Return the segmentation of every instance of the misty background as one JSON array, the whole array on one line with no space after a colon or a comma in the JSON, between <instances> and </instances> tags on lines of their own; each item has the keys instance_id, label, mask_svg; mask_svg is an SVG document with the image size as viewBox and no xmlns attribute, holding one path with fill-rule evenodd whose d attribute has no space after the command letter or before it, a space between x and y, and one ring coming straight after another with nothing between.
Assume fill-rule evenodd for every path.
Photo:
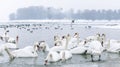
<instances>
[{"instance_id":1,"label":"misty background","mask_svg":"<svg viewBox=\"0 0 120 67\"><path fill-rule=\"evenodd\" d=\"M93 10L95 9L91 10L87 9L83 10L79 10L75 11L74 9L70 9L65 11L64 12L62 8L45 7L41 6L31 6L29 7L21 8L17 9L17 11L10 14L9 17L10 20L27 20L32 19L36 20L37 18L37 20L42 19L77 19L92 20L120 20L120 9L118 10L110 10L112 9L107 10L101 9L103 10Z\"/></svg>"}]
</instances>

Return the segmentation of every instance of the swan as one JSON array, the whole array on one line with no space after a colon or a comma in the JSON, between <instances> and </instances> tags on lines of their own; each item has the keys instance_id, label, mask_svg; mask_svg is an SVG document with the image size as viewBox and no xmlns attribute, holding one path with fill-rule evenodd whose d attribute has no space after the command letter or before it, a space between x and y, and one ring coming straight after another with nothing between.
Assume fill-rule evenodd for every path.
<instances>
[{"instance_id":1,"label":"swan","mask_svg":"<svg viewBox=\"0 0 120 67\"><path fill-rule=\"evenodd\" d=\"M63 45L64 49L65 50L61 50L60 53L61 60L64 61L69 59L72 58L72 53L68 50L67 46L68 48L68 38L67 37L63 37L63 41L64 41L62 45Z\"/></svg>"},{"instance_id":2,"label":"swan","mask_svg":"<svg viewBox=\"0 0 120 67\"><path fill-rule=\"evenodd\" d=\"M59 53L58 53L55 51L50 51L45 59L45 66L48 62L52 63L50 62L56 62L60 60L60 56Z\"/></svg>"},{"instance_id":3,"label":"swan","mask_svg":"<svg viewBox=\"0 0 120 67\"><path fill-rule=\"evenodd\" d=\"M37 50L38 52L38 45L33 45L35 46L27 46L27 47L16 50L11 51L6 47L5 46L5 50L8 54L11 59L13 59L15 57L38 57Z\"/></svg>"},{"instance_id":4,"label":"swan","mask_svg":"<svg viewBox=\"0 0 120 67\"><path fill-rule=\"evenodd\" d=\"M65 50L66 47L67 49L66 44L66 40L67 40L65 36L63 36L61 41L62 45L60 46L52 46L54 47L50 48L50 51L55 51L60 52L61 50Z\"/></svg>"},{"instance_id":5,"label":"swan","mask_svg":"<svg viewBox=\"0 0 120 67\"><path fill-rule=\"evenodd\" d=\"M91 55L92 63L94 61L93 58L93 56L99 56L99 60L98 58L99 62L101 59L100 60L101 56L102 52L103 52L103 48L100 41L95 40L90 42L87 44L87 52Z\"/></svg>"},{"instance_id":6,"label":"swan","mask_svg":"<svg viewBox=\"0 0 120 67\"><path fill-rule=\"evenodd\" d=\"M40 41L36 43L38 44L40 49L39 50L43 51L43 52L51 50L50 49L48 45L45 41Z\"/></svg>"},{"instance_id":7,"label":"swan","mask_svg":"<svg viewBox=\"0 0 120 67\"><path fill-rule=\"evenodd\" d=\"M9 37L7 41L7 43L11 43L18 44L19 36L16 36L16 39L12 37Z\"/></svg>"},{"instance_id":8,"label":"swan","mask_svg":"<svg viewBox=\"0 0 120 67\"><path fill-rule=\"evenodd\" d=\"M17 46L18 42L18 38L16 39L17 41L14 40L14 38L9 38L7 42L5 43L0 44L4 47L6 47L12 49L17 49L18 47Z\"/></svg>"},{"instance_id":9,"label":"swan","mask_svg":"<svg viewBox=\"0 0 120 67\"><path fill-rule=\"evenodd\" d=\"M84 46L86 43L86 41L83 42L85 43L80 43L80 45L75 48L74 48L69 51L73 54L84 54L86 50L86 47Z\"/></svg>"},{"instance_id":10,"label":"swan","mask_svg":"<svg viewBox=\"0 0 120 67\"><path fill-rule=\"evenodd\" d=\"M0 46L0 53L1 55L6 47L9 49L17 49L17 48L16 44L8 43L2 43Z\"/></svg>"},{"instance_id":11,"label":"swan","mask_svg":"<svg viewBox=\"0 0 120 67\"><path fill-rule=\"evenodd\" d=\"M59 36L57 35L55 36L54 37L54 45L57 46L61 46L62 42L61 44L61 40Z\"/></svg>"},{"instance_id":12,"label":"swan","mask_svg":"<svg viewBox=\"0 0 120 67\"><path fill-rule=\"evenodd\" d=\"M9 38L9 36L7 35L9 31L10 30L6 30L4 34L0 36L1 40L7 42Z\"/></svg>"},{"instance_id":13,"label":"swan","mask_svg":"<svg viewBox=\"0 0 120 67\"><path fill-rule=\"evenodd\" d=\"M6 31L5 32L3 36L0 36L1 40L6 42L7 43L15 43L13 44L18 43L18 39L19 37L17 35L15 40L12 36L11 38L7 33L10 31L8 30Z\"/></svg>"},{"instance_id":14,"label":"swan","mask_svg":"<svg viewBox=\"0 0 120 67\"><path fill-rule=\"evenodd\" d=\"M62 61L68 60L68 59L72 58L72 53L71 52L67 50L64 50L60 52L60 57Z\"/></svg>"},{"instance_id":15,"label":"swan","mask_svg":"<svg viewBox=\"0 0 120 67\"><path fill-rule=\"evenodd\" d=\"M70 49L74 48L74 47L78 46L79 42L79 34L77 33L75 33L73 37L69 40L68 40L68 44L67 48ZM66 38L68 39L68 37Z\"/></svg>"},{"instance_id":16,"label":"swan","mask_svg":"<svg viewBox=\"0 0 120 67\"><path fill-rule=\"evenodd\" d=\"M109 40L106 42L104 44L106 48L107 52L115 53L119 53L120 49L120 42L117 40L112 39L110 40Z\"/></svg>"},{"instance_id":17,"label":"swan","mask_svg":"<svg viewBox=\"0 0 120 67\"><path fill-rule=\"evenodd\" d=\"M17 44L11 43L6 43L1 45L4 45L2 46L12 49L17 49L17 47L18 49Z\"/></svg>"}]
</instances>

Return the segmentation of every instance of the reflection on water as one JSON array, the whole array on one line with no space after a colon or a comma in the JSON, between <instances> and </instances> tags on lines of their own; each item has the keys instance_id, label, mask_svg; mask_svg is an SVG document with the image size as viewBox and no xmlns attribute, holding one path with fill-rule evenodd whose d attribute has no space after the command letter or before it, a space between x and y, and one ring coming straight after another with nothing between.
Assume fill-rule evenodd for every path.
<instances>
[{"instance_id":1,"label":"reflection on water","mask_svg":"<svg viewBox=\"0 0 120 67\"><path fill-rule=\"evenodd\" d=\"M107 36L107 38L114 39L120 39L118 36L120 36L120 31L119 29L113 30L115 29L107 29L99 28L95 28L91 26L91 28L86 28L86 25L73 25L71 29L71 25L67 24L41 24L41 23L36 25L32 23L27 24L29 25L23 26L25 25L21 26L20 25L16 23L17 26L16 27L14 23L13 26L11 22L11 27L8 27L7 30L10 30L9 35L10 36L15 38L18 34L19 38L18 47L21 48L22 48L29 45L33 45L35 41L38 41L45 40L49 45L51 48L53 45L53 39L54 35L65 35L69 33L71 35L72 35L76 32L78 32L80 35L80 39L83 39L88 36L93 35L99 32L100 33L105 33ZM9 58L7 57L1 58L0 56L0 67L89 67L118 67L120 64L120 55L118 54L113 54L104 52L102 55L102 61L97 61L96 57L94 58L96 61L97 62L91 62L91 60L90 55L73 55L72 59L69 60L64 62L58 61L60 62L54 63L50 63L46 66L44 66L44 60L48 52L44 53L39 52L39 57L37 58L16 58L13 60L9 61ZM1 36L5 31L4 28L0 28L0 32Z\"/></svg>"}]
</instances>

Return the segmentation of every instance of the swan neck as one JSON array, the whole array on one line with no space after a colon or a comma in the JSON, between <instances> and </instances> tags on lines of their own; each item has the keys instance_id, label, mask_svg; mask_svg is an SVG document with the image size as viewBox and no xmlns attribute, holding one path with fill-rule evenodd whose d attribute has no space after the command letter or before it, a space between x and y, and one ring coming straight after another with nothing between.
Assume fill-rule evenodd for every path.
<instances>
[{"instance_id":1,"label":"swan neck","mask_svg":"<svg viewBox=\"0 0 120 67\"><path fill-rule=\"evenodd\" d=\"M65 49L67 49L68 43L68 38L66 38L66 42Z\"/></svg>"},{"instance_id":2,"label":"swan neck","mask_svg":"<svg viewBox=\"0 0 120 67\"><path fill-rule=\"evenodd\" d=\"M9 56L11 60L12 59L14 58L14 57L8 48L5 48L5 50Z\"/></svg>"}]
</instances>

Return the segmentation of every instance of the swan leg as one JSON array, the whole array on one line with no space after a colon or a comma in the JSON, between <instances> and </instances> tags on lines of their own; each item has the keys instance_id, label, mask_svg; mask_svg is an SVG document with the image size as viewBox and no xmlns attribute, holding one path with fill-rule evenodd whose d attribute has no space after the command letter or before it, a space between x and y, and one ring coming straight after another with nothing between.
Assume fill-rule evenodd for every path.
<instances>
[{"instance_id":1,"label":"swan leg","mask_svg":"<svg viewBox=\"0 0 120 67\"><path fill-rule=\"evenodd\" d=\"M93 55L91 55L92 62L94 62L93 57Z\"/></svg>"},{"instance_id":2,"label":"swan leg","mask_svg":"<svg viewBox=\"0 0 120 67\"><path fill-rule=\"evenodd\" d=\"M101 61L101 58L100 60L101 56L100 54L99 57L98 61Z\"/></svg>"}]
</instances>

